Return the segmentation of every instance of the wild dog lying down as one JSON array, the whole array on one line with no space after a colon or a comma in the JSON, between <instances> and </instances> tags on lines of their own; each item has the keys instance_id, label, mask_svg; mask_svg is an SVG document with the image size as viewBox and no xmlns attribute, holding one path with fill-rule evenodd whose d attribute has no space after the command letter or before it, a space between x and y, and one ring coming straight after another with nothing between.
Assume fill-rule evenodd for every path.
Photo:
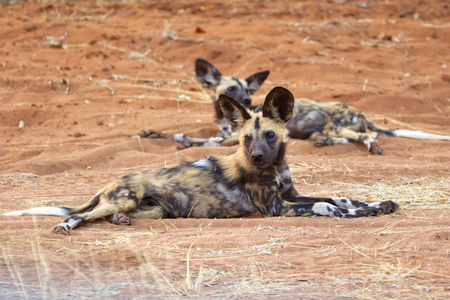
<instances>
[{"instance_id":1,"label":"wild dog lying down","mask_svg":"<svg viewBox=\"0 0 450 300\"><path fill-rule=\"evenodd\" d=\"M181 143L180 149L195 146L215 146L227 144L224 140L232 135L233 131L230 125L227 121L219 105L219 95L226 95L247 108L251 108L251 99L250 95L254 94L258 90L269 74L269 71L264 71L253 74L245 79L241 79L231 76L223 76L218 69L204 59L198 58L195 64L196 77L202 85L206 88L215 90L212 98L215 110L216 122L220 128L216 138L213 137L208 139L191 137L184 134L178 134L170 135L149 130L143 131L139 135L144 138L164 138ZM233 139L231 144L237 144L237 140Z\"/></svg>"},{"instance_id":2,"label":"wild dog lying down","mask_svg":"<svg viewBox=\"0 0 450 300\"><path fill-rule=\"evenodd\" d=\"M377 137L380 135L391 137L404 137L416 139L441 140L450 140L450 136L446 136L410 130L393 130L381 128L377 126L367 119L364 113L352 106L335 102L326 102L301 98L295 99L293 116L286 126L289 131L290 137L301 139L310 139L314 141L316 146L330 146L335 144L339 144L353 142L363 142L369 150L371 154L384 154L381 148L378 144Z\"/></svg>"},{"instance_id":3,"label":"wild dog lying down","mask_svg":"<svg viewBox=\"0 0 450 300\"><path fill-rule=\"evenodd\" d=\"M316 198L299 195L293 185L288 166L285 160L285 150L287 138L285 123L291 118L294 101L292 94L286 89L279 87L269 93L261 110L255 113L247 109L231 98L224 95L219 96L219 104L228 121L239 133L240 148L234 153L228 156L209 157L193 162L186 162L174 167L146 171L126 176L102 190L88 202L75 208L40 207L5 214L11 216L44 214L48 215L71 216L52 229L54 233L68 234L71 230L91 220L105 218L116 224L130 224L130 218L148 218L152 219L181 217L188 218L223 218L247 216L257 211L264 217L279 216L301 216L314 215L336 217L356 217L371 216L395 211L399 206L391 201L379 202L368 204L344 198Z\"/></svg>"},{"instance_id":4,"label":"wild dog lying down","mask_svg":"<svg viewBox=\"0 0 450 300\"><path fill-rule=\"evenodd\" d=\"M440 140L450 140L450 136L426 133L421 131L403 130L391 130L378 127L368 120L363 112L350 105L333 102L327 102L298 98L295 102L292 119L286 124L290 137L300 139L309 139L314 141L316 146L330 146L336 144L353 142L364 143L372 154L383 154L382 150L377 141L378 135L397 137L406 137L415 139ZM205 60L197 59L196 66L197 79L206 87L215 90L215 98L221 93L230 89L242 91L234 94L226 94L250 109L251 102L249 95L256 91L268 76L269 70L255 74L243 81L233 77L223 77L216 68ZM233 134L226 125L217 100L215 102L217 121L221 128L217 137L205 138L196 138L181 134L172 135L147 131L140 132L142 137L159 138L164 138L181 143L180 149L195 146L214 146L238 144L238 133Z\"/></svg>"}]
</instances>

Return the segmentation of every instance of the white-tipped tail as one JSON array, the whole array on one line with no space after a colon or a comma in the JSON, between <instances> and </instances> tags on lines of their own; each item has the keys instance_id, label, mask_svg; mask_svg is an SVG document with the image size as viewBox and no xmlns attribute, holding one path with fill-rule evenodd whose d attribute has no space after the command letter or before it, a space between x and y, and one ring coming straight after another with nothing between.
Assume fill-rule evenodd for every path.
<instances>
[{"instance_id":1,"label":"white-tipped tail","mask_svg":"<svg viewBox=\"0 0 450 300\"><path fill-rule=\"evenodd\" d=\"M42 215L63 216L69 216L70 212L68 208L60 207L37 207L26 210L18 211L14 211L7 213L3 214L6 216L15 216L34 215Z\"/></svg>"},{"instance_id":2,"label":"white-tipped tail","mask_svg":"<svg viewBox=\"0 0 450 300\"><path fill-rule=\"evenodd\" d=\"M445 140L450 141L450 136L427 133L422 131L418 131L408 130L398 129L400 130L392 130L391 133L393 136L409 138L414 139L435 140Z\"/></svg>"}]
</instances>

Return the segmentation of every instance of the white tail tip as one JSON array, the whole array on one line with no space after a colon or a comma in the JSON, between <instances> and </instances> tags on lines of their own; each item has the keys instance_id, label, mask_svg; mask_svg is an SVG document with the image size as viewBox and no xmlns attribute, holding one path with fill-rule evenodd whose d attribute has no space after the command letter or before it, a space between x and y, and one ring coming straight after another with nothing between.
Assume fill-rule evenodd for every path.
<instances>
[{"instance_id":1,"label":"white tail tip","mask_svg":"<svg viewBox=\"0 0 450 300\"><path fill-rule=\"evenodd\" d=\"M36 207L26 210L16 211L8 212L10 213L5 213L4 216L15 216L34 215L43 215L64 216L68 216L70 211L66 208L60 207Z\"/></svg>"},{"instance_id":2,"label":"white tail tip","mask_svg":"<svg viewBox=\"0 0 450 300\"><path fill-rule=\"evenodd\" d=\"M11 212L3 214L5 216L19 216L23 215L23 212L25 211L15 211Z\"/></svg>"},{"instance_id":3,"label":"white tail tip","mask_svg":"<svg viewBox=\"0 0 450 300\"><path fill-rule=\"evenodd\" d=\"M450 141L450 136L440 135L436 134L428 133L421 131L404 130L400 129L401 130L392 130L392 133L394 136L403 137L415 139L436 140L445 140Z\"/></svg>"}]
</instances>

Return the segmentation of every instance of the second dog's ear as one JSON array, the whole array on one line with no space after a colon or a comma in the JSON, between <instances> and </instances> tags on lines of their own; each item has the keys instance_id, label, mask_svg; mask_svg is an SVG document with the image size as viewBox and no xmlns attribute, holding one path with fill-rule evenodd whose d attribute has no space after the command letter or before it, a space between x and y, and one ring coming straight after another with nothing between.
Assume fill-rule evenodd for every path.
<instances>
[{"instance_id":1,"label":"second dog's ear","mask_svg":"<svg viewBox=\"0 0 450 300\"><path fill-rule=\"evenodd\" d=\"M196 61L195 65L195 69L197 78L199 81L205 88L214 89L218 86L222 77L222 74L214 66L204 59L198 58Z\"/></svg>"},{"instance_id":2,"label":"second dog's ear","mask_svg":"<svg viewBox=\"0 0 450 300\"><path fill-rule=\"evenodd\" d=\"M270 72L270 71L266 70L268 71L264 71L256 73L252 75L245 79L245 82L246 80L248 86L248 90L250 94L254 94L260 87L264 82L268 76Z\"/></svg>"},{"instance_id":3,"label":"second dog's ear","mask_svg":"<svg viewBox=\"0 0 450 300\"><path fill-rule=\"evenodd\" d=\"M251 118L251 116L245 107L244 107L233 99L223 94L219 96L219 103L220 107L226 118L228 122L233 128L237 129L241 128L246 121Z\"/></svg>"},{"instance_id":4,"label":"second dog's ear","mask_svg":"<svg viewBox=\"0 0 450 300\"><path fill-rule=\"evenodd\" d=\"M282 120L280 121L287 122L291 118L293 114L294 102L294 97L290 91L282 87L276 87L271 90L267 96L262 109L264 118L265 117Z\"/></svg>"}]
</instances>

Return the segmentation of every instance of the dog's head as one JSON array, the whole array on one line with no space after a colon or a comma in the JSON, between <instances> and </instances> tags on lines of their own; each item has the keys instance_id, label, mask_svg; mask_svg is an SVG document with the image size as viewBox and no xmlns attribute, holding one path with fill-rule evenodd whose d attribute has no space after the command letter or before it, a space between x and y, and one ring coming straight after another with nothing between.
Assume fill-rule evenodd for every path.
<instances>
[{"instance_id":1,"label":"dog's head","mask_svg":"<svg viewBox=\"0 0 450 300\"><path fill-rule=\"evenodd\" d=\"M266 168L282 162L285 155L285 147L288 135L285 124L291 117L293 113L294 99L293 95L286 89L281 87L275 87L267 96L261 110L255 113L249 110L233 99L225 95L220 95L219 102L221 108L228 122L233 126L235 130L239 130L240 139L239 137L240 144L246 156L247 161L259 168Z\"/></svg>"},{"instance_id":2,"label":"dog's head","mask_svg":"<svg viewBox=\"0 0 450 300\"><path fill-rule=\"evenodd\" d=\"M243 80L237 78L232 76L224 76L210 63L203 59L199 58L196 60L195 69L197 78L202 85L206 88L215 90L215 96L223 94L234 99L239 103L249 108L251 107L251 98L250 96L258 90L268 76L270 72L266 71L259 72L252 75Z\"/></svg>"}]
</instances>

